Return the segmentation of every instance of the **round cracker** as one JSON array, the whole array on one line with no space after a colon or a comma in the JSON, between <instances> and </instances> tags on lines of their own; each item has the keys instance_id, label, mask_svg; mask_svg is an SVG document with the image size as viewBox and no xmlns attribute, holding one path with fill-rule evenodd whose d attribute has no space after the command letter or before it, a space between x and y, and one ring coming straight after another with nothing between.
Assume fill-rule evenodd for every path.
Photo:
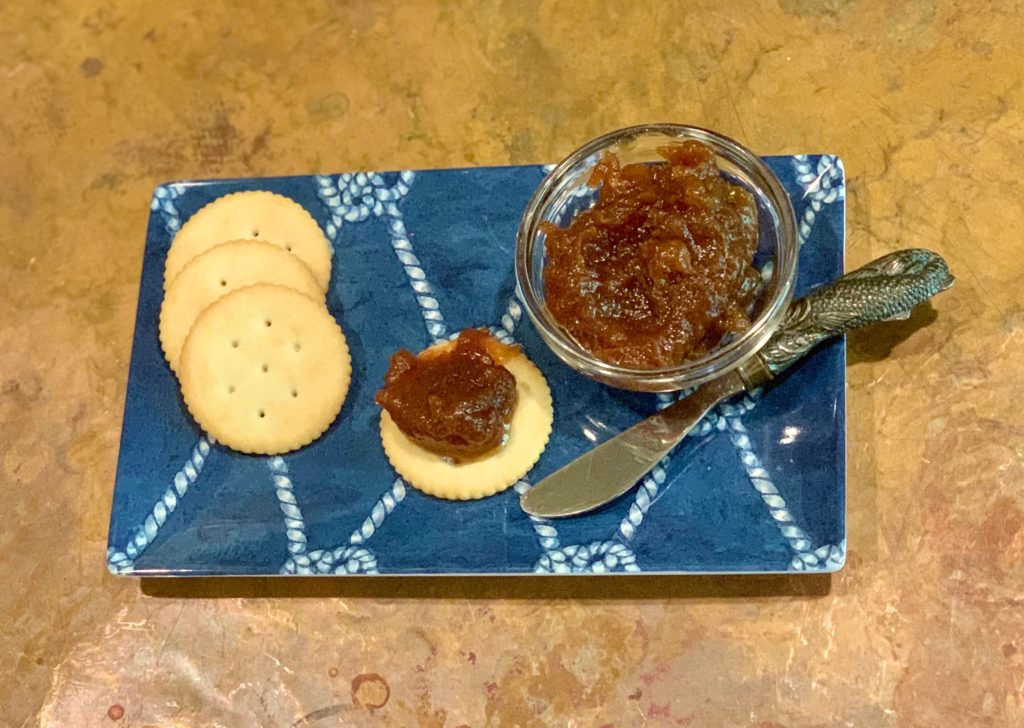
<instances>
[{"instance_id":1,"label":"round cracker","mask_svg":"<svg viewBox=\"0 0 1024 728\"><path fill-rule=\"evenodd\" d=\"M307 265L317 280L322 290L327 290L331 272L331 248L320 227L306 209L290 198L266 191L244 191L223 196L204 206L183 225L175 237L167 256L164 281L165 290L190 260L214 246L227 241L253 238L268 241L293 253Z\"/></svg>"},{"instance_id":2,"label":"round cracker","mask_svg":"<svg viewBox=\"0 0 1024 728\"><path fill-rule=\"evenodd\" d=\"M510 423L508 440L500 450L483 458L458 464L421 447L401 432L386 410L382 410L380 423L382 443L387 457L398 474L414 487L436 497L453 500L473 500L496 494L513 485L535 465L546 447L553 426L553 408L549 386L539 370L523 353L516 353L502 363L517 380L517 402Z\"/></svg>"},{"instance_id":3,"label":"round cracker","mask_svg":"<svg viewBox=\"0 0 1024 728\"><path fill-rule=\"evenodd\" d=\"M159 317L159 337L166 359L175 372L179 367L181 349L191 327L200 313L209 305L233 290L258 283L274 283L292 288L322 302L325 295L311 271L298 257L267 241L249 240L238 240L219 244L192 259L174 279L166 292Z\"/></svg>"},{"instance_id":4,"label":"round cracker","mask_svg":"<svg viewBox=\"0 0 1024 728\"><path fill-rule=\"evenodd\" d=\"M202 428L220 443L244 453L277 454L300 448L318 438L335 419L346 397L351 377L351 361L345 337L337 323L320 302L285 286L263 283L237 289L211 304L200 314L185 341L180 362L180 382L186 406Z\"/></svg>"}]
</instances>

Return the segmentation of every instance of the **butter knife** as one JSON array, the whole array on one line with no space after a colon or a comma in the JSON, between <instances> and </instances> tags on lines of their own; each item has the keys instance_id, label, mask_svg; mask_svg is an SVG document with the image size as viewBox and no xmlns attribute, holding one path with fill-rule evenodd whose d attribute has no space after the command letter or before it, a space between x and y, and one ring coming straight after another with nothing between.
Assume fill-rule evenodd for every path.
<instances>
[{"instance_id":1,"label":"butter knife","mask_svg":"<svg viewBox=\"0 0 1024 728\"><path fill-rule=\"evenodd\" d=\"M822 342L873 322L907 319L915 306L954 284L946 263L937 253L921 249L909 249L891 253L860 268L792 303L780 328L759 351L735 369L699 387L679 401L599 445L540 481L520 498L523 510L533 516L555 518L582 514L602 506L630 490L658 462L673 449L712 407L727 398L765 385Z\"/></svg>"}]
</instances>

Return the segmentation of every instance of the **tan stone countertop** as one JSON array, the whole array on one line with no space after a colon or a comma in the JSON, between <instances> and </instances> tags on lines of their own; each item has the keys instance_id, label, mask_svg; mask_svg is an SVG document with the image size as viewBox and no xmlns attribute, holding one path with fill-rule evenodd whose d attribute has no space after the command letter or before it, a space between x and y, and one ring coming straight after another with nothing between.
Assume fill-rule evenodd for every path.
<instances>
[{"instance_id":1,"label":"tan stone countertop","mask_svg":"<svg viewBox=\"0 0 1024 728\"><path fill-rule=\"evenodd\" d=\"M0 566L0 726L760 726L1021 726L1024 722L1024 113L1024 6L1018 1L889 0L618 2L316 0L307 1L0 2ZM958 283L909 320L850 336L848 375L848 563L835 576L561 579L496 579L156 582L110 576L105 567L106 537L149 201L155 185L171 179L549 162L601 132L645 121L680 121L718 129L762 153L833 152L842 156L848 176L848 268L900 247L929 246L947 257Z\"/></svg>"}]
</instances>

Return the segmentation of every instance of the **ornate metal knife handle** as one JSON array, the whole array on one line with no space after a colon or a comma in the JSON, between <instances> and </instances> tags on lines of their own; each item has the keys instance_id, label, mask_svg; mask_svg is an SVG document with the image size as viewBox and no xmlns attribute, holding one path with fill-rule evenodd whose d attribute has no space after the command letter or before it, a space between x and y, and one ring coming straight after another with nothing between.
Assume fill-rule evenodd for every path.
<instances>
[{"instance_id":1,"label":"ornate metal knife handle","mask_svg":"<svg viewBox=\"0 0 1024 728\"><path fill-rule=\"evenodd\" d=\"M743 367L742 376L752 385L758 385L783 371L817 345L828 339L873 322L908 318L915 306L952 285L954 281L943 258L934 252L922 249L906 249L889 254L845 275L830 285L818 289L792 304L782 325L761 350L752 365Z\"/></svg>"}]
</instances>

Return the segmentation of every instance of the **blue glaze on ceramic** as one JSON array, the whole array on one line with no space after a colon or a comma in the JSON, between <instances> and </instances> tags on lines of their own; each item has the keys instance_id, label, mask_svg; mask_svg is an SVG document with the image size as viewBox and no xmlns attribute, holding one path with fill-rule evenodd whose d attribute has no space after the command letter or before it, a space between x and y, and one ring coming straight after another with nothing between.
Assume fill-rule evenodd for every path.
<instances>
[{"instance_id":1,"label":"blue glaze on ceramic","mask_svg":"<svg viewBox=\"0 0 1024 728\"><path fill-rule=\"evenodd\" d=\"M580 377L558 361L539 338L514 298L513 247L520 214L546 170L537 166L197 182L163 186L153 195L109 536L108 563L113 573L240 575L311 573L451 574L463 573L728 572L835 571L845 560L845 480L844 341L821 348L764 393L721 405L636 489L593 514L562 521L533 520L519 509L517 494L601 440L673 401L671 395L643 395L614 390ZM208 442L184 409L174 377L162 357L157 331L164 259L174 233L189 216L217 196L243 189L267 189L292 197L311 212L331 238L336 251L327 305L345 329L353 359L353 383L340 417L321 439L303 450L278 458L245 456ZM516 488L480 501L453 504L424 495L397 478L380 447L374 392L381 384L390 354L400 347L419 349L464 327L487 325L501 338L518 342L547 377L555 403L555 430L541 461ZM842 163L831 155L767 158L793 199L802 241L797 296L840 275L843 267L844 193Z\"/></svg>"}]
</instances>

